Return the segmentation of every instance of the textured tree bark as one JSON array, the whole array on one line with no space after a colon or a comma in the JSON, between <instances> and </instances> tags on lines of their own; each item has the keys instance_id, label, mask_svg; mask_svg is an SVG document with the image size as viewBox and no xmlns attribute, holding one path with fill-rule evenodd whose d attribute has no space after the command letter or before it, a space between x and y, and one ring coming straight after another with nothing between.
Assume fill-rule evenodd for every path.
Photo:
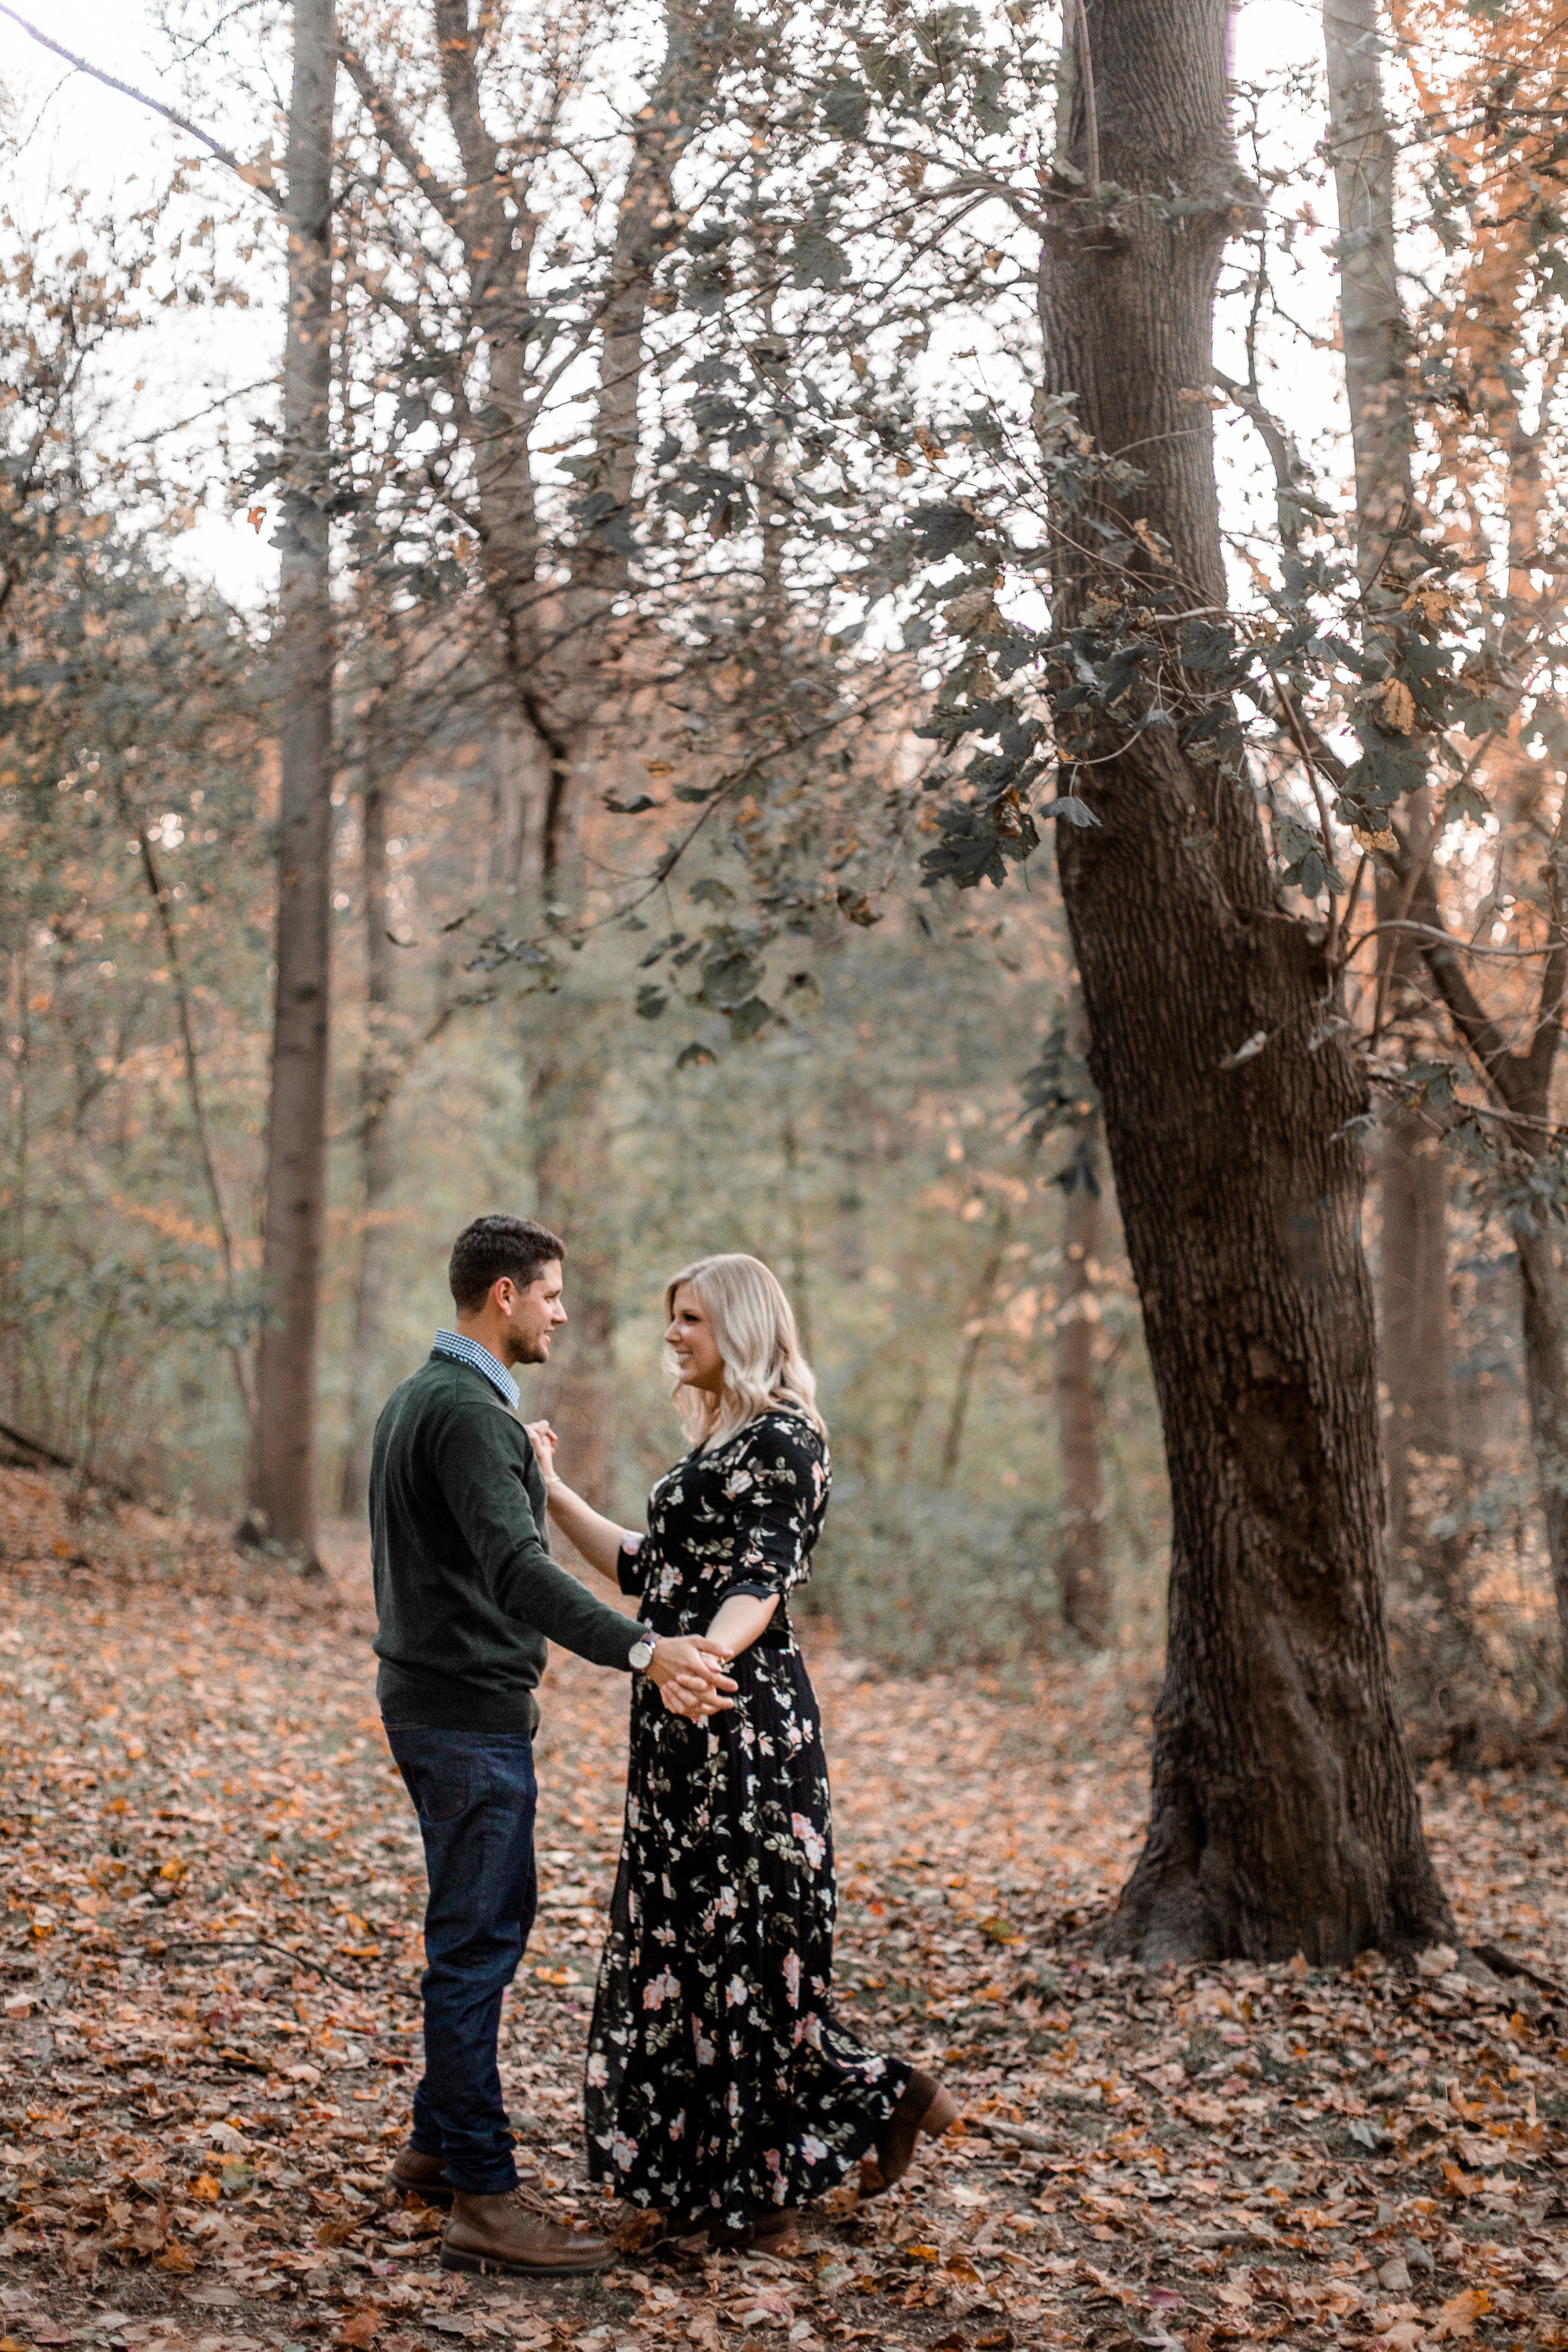
<instances>
[{"instance_id":1,"label":"textured tree bark","mask_svg":"<svg viewBox=\"0 0 1568 2352\"><path fill-rule=\"evenodd\" d=\"M247 1528L318 1567L316 1382L320 1286L327 1178L333 662L327 517L332 308L331 207L336 34L332 0L295 0L293 75L288 142L289 315L284 373L284 498L279 691L282 709L274 1030L268 1137L263 1276L271 1317L258 1347L256 1419L249 1472Z\"/></svg>"},{"instance_id":2,"label":"textured tree bark","mask_svg":"<svg viewBox=\"0 0 1568 2352\"><path fill-rule=\"evenodd\" d=\"M362 799L362 881L364 927L366 1035L360 1076L362 1221L350 1370L350 1439L344 1463L340 1504L343 1517L363 1517L366 1512L371 1442L381 1393L380 1365L391 1255L390 1200L395 1175L389 1110L399 1071L391 1055L387 1024L392 1011L394 955L388 934L386 880L388 793L383 778L374 774L367 779Z\"/></svg>"},{"instance_id":3,"label":"textured tree bark","mask_svg":"<svg viewBox=\"0 0 1568 2352\"><path fill-rule=\"evenodd\" d=\"M1058 828L1058 860L1083 986L1118 1198L1161 1407L1173 1505L1167 1665L1156 1714L1150 1837L1107 1933L1107 1949L1149 1961L1226 1956L1342 1962L1364 1947L1408 1950L1454 1929L1422 1837L1415 1790L1393 1699L1383 1607L1382 1489L1371 1291L1358 1236L1363 1161L1343 1127L1365 1104L1358 1072L1337 1039L1308 1051L1327 981L1322 947L1278 908L1253 794L1185 751L1171 727L1124 735L1107 719L1079 789L1100 822ZM1070 396L1098 448L1141 469L1131 488L1107 474L1088 494L1096 512L1163 535L1183 603L1222 607L1225 592L1208 412L1180 394L1210 383L1212 291L1231 213L1250 197L1235 166L1226 108L1226 0L1102 0L1087 16L1105 178L1131 192L1110 212L1057 184L1040 275L1047 394ZM1055 624L1074 626L1101 579L1082 511L1058 515ZM1171 220L1143 200L1174 187L1207 206ZM1085 166L1082 106L1075 109L1072 161ZM1222 1066L1260 1032L1268 1044L1239 1066Z\"/></svg>"},{"instance_id":4,"label":"textured tree bark","mask_svg":"<svg viewBox=\"0 0 1568 2352\"><path fill-rule=\"evenodd\" d=\"M1100 1321L1098 1292L1101 1213L1099 1174L1100 1112L1091 1100L1063 1129L1074 1145L1063 1217L1063 1267L1058 1290L1055 1369L1062 1498L1058 1570L1064 1622L1088 1644L1101 1649L1109 1637L1111 1598L1104 1555L1100 1398L1095 1369L1095 1336ZM1080 984L1074 983L1068 998L1067 1047L1076 1061L1088 1059L1088 1024Z\"/></svg>"}]
</instances>

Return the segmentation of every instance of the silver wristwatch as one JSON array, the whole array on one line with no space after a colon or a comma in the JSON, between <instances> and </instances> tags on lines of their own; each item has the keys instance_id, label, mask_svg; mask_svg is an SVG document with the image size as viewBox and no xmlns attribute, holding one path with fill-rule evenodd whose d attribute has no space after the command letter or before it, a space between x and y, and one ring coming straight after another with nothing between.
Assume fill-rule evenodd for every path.
<instances>
[{"instance_id":1,"label":"silver wristwatch","mask_svg":"<svg viewBox=\"0 0 1568 2352\"><path fill-rule=\"evenodd\" d=\"M656 1633L644 1628L628 1654L628 1663L633 1671L645 1671L650 1664L659 1637Z\"/></svg>"}]
</instances>

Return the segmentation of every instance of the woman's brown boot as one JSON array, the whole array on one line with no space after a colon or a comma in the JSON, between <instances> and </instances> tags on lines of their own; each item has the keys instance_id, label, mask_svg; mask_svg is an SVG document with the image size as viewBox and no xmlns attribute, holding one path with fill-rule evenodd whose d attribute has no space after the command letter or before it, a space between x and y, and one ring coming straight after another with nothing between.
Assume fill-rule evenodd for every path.
<instances>
[{"instance_id":1,"label":"woman's brown boot","mask_svg":"<svg viewBox=\"0 0 1568 2352\"><path fill-rule=\"evenodd\" d=\"M952 2094L931 2077L916 2069L900 2097L875 2155L861 2160L859 2191L863 2198L881 2193L902 2179L913 2160L920 2134L940 2137L958 2118L960 2110Z\"/></svg>"},{"instance_id":2,"label":"woman's brown boot","mask_svg":"<svg viewBox=\"0 0 1568 2352\"><path fill-rule=\"evenodd\" d=\"M716 2222L709 2230L709 2243L714 2252L751 2250L783 2256L799 2249L798 2225L800 2218L798 2209L769 2207L755 2216L752 2223L739 2230Z\"/></svg>"}]
</instances>

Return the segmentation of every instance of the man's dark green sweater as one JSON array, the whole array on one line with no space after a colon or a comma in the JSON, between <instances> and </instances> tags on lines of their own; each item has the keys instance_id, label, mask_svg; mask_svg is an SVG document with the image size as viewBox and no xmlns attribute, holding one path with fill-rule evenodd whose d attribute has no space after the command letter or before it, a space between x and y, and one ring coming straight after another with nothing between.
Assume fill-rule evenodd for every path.
<instances>
[{"instance_id":1,"label":"man's dark green sweater","mask_svg":"<svg viewBox=\"0 0 1568 2352\"><path fill-rule=\"evenodd\" d=\"M602 1666L629 1671L628 1653L638 1638L637 1624L596 1599L552 1559L542 1535L546 1514L543 1479L524 1428L479 1370L437 1352L389 1398L375 1427L369 1482L380 1705L387 1717L431 1728L531 1733L540 1717L534 1695L552 1640Z\"/></svg>"}]
</instances>

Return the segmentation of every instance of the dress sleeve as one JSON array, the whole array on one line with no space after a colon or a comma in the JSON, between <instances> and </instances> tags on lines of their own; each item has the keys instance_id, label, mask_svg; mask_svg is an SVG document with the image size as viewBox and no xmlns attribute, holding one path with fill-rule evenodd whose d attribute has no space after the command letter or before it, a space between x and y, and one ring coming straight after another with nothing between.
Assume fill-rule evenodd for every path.
<instances>
[{"instance_id":1,"label":"dress sleeve","mask_svg":"<svg viewBox=\"0 0 1568 2352\"><path fill-rule=\"evenodd\" d=\"M616 1570L619 1588L624 1594L639 1598L645 1590L649 1538L645 1534L639 1546L623 1541L616 1557Z\"/></svg>"},{"instance_id":2,"label":"dress sleeve","mask_svg":"<svg viewBox=\"0 0 1568 2352\"><path fill-rule=\"evenodd\" d=\"M718 1597L720 1602L734 1594L764 1598L785 1595L807 1578L827 1481L821 1438L809 1423L782 1416L772 1420L742 1451L725 1481L725 1495L736 1517L731 1573Z\"/></svg>"}]
</instances>

